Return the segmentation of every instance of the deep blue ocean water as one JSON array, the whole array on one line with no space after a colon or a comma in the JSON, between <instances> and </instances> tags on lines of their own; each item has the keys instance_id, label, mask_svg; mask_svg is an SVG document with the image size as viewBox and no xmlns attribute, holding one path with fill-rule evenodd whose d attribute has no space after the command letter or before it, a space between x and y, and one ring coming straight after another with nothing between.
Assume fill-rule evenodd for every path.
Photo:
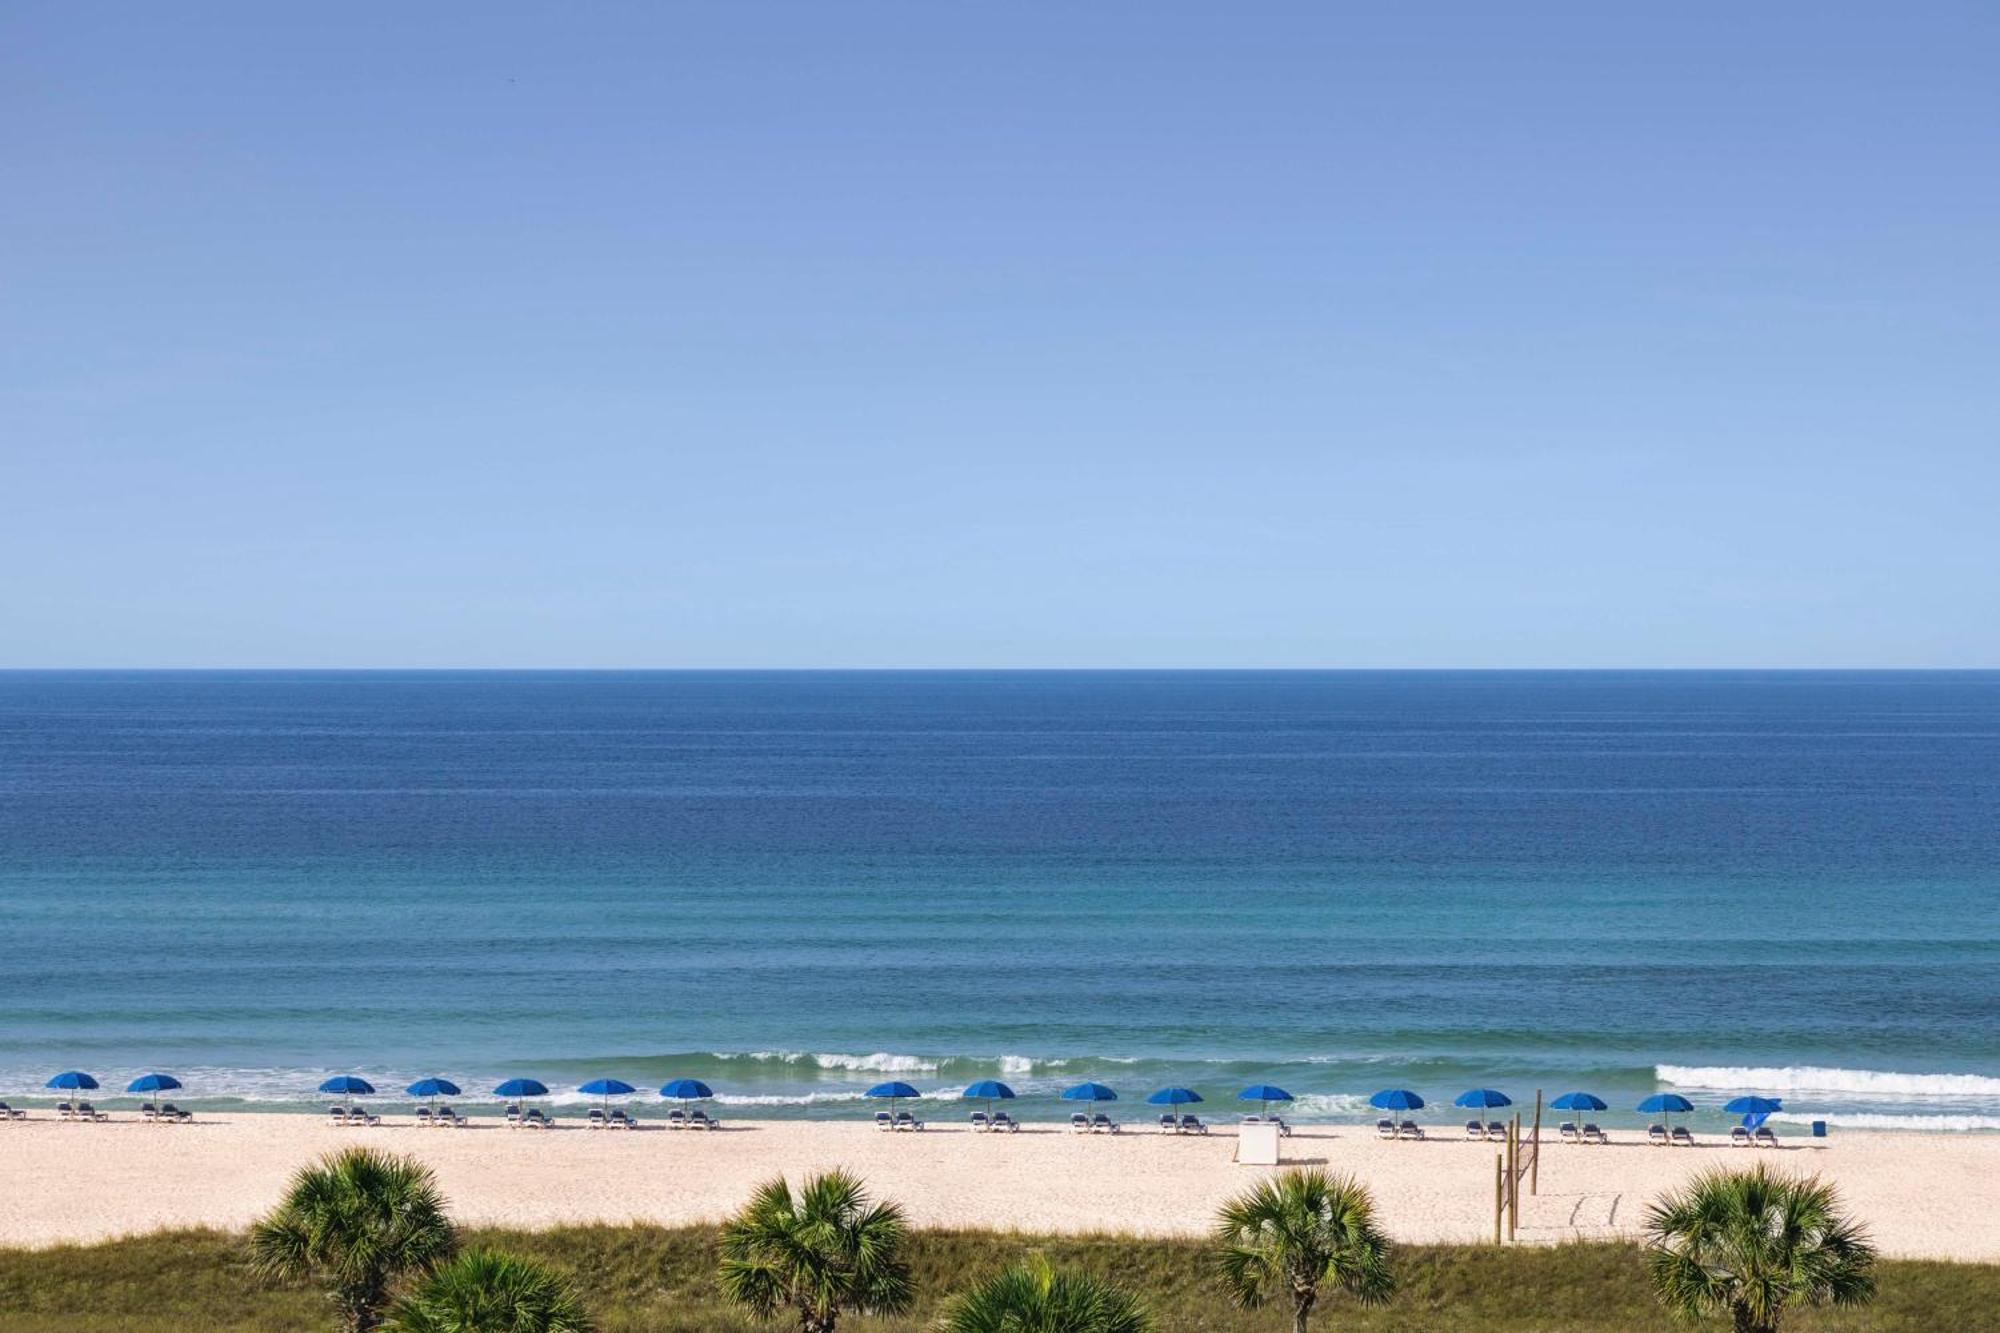
<instances>
[{"instance_id":1,"label":"deep blue ocean water","mask_svg":"<svg viewBox=\"0 0 2000 1333\"><path fill-rule=\"evenodd\" d=\"M1353 1116L1373 1089L1406 1085L1441 1103L1468 1086L1595 1090L1619 1107L1668 1085L1708 1103L1742 1088L1779 1093L1798 1116L1853 1126L2000 1128L2000 673L1389 673L0 673L0 1091L18 1095L70 1066L119 1084L143 1068L178 1072L196 1104L303 1106L327 1071L357 1069L385 1088L437 1071L479 1090L514 1072L564 1086L604 1073L645 1086L684 1072L714 1083L730 1111L860 1115L859 1090L891 1073L938 1093L990 1074L1014 1083L1029 1114L1056 1114L1046 1092L1094 1076L1133 1097L1181 1081L1222 1103L1252 1078L1288 1085L1306 1115Z\"/></svg>"}]
</instances>

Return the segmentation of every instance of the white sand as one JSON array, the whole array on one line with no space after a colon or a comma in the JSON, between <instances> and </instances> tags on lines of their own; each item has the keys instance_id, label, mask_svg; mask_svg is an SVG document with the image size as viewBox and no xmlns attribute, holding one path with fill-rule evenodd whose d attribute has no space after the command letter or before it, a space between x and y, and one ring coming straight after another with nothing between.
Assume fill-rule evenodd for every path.
<instances>
[{"instance_id":1,"label":"white sand","mask_svg":"<svg viewBox=\"0 0 2000 1333\"><path fill-rule=\"evenodd\" d=\"M976 1135L955 1124L895 1135L847 1122L739 1121L723 1132L511 1130L490 1119L459 1130L418 1128L400 1116L370 1130L341 1129L301 1115L206 1116L185 1126L153 1126L122 1113L110 1124L65 1124L38 1109L33 1120L0 1125L0 1244L36 1246L179 1226L243 1227L275 1202L292 1171L329 1149L360 1143L415 1155L435 1168L456 1217L465 1222L538 1226L578 1221L692 1223L723 1217L762 1180L840 1165L859 1172L878 1195L902 1202L914 1223L1024 1230L1191 1234L1206 1230L1217 1204L1269 1170L1233 1165L1234 1136L1225 1126L1208 1138L1180 1138L1133 1126L1116 1136L1076 1136L1055 1125L1033 1125L1017 1135ZM2000 1135L1839 1134L1830 1140L1788 1139L1783 1150L1648 1148L1627 1131L1609 1148L1544 1144L1539 1196L1524 1197L1520 1239L1538 1243L1635 1234L1650 1198L1705 1166L1766 1161L1828 1177L1888 1254L2000 1262ZM1284 1144L1287 1162L1321 1163L1356 1175L1372 1188L1392 1235L1405 1241L1477 1241L1491 1238L1496 1145L1455 1140L1450 1125L1428 1142L1381 1142L1365 1127L1303 1127Z\"/></svg>"}]
</instances>

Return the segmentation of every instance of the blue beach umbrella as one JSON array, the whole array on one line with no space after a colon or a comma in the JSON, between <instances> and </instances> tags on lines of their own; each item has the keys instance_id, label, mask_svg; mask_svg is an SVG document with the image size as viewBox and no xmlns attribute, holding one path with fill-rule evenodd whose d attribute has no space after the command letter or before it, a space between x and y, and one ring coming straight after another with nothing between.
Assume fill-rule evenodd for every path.
<instances>
[{"instance_id":1,"label":"blue beach umbrella","mask_svg":"<svg viewBox=\"0 0 2000 1333\"><path fill-rule=\"evenodd\" d=\"M1657 1093L1648 1097L1638 1104L1637 1109L1642 1113L1659 1114L1666 1118L1670 1127L1670 1114L1692 1112L1694 1108L1692 1103L1683 1096L1673 1093Z\"/></svg>"},{"instance_id":2,"label":"blue beach umbrella","mask_svg":"<svg viewBox=\"0 0 2000 1333\"><path fill-rule=\"evenodd\" d=\"M1174 1086L1163 1088L1148 1096L1147 1103L1157 1105L1183 1105L1203 1102L1203 1098L1193 1090L1183 1087Z\"/></svg>"},{"instance_id":3,"label":"blue beach umbrella","mask_svg":"<svg viewBox=\"0 0 2000 1333\"><path fill-rule=\"evenodd\" d=\"M406 1086L406 1094L412 1097L430 1099L433 1105L439 1096L459 1096L462 1090L455 1084L445 1079L434 1077L428 1077Z\"/></svg>"},{"instance_id":4,"label":"blue beach umbrella","mask_svg":"<svg viewBox=\"0 0 2000 1333\"><path fill-rule=\"evenodd\" d=\"M505 1081L494 1089L492 1095L505 1099L516 1099L548 1096L548 1088L538 1080L517 1077Z\"/></svg>"},{"instance_id":5,"label":"blue beach umbrella","mask_svg":"<svg viewBox=\"0 0 2000 1333\"><path fill-rule=\"evenodd\" d=\"M1608 1109L1607 1103L1590 1093L1581 1091L1573 1091L1556 1098L1551 1104L1552 1109L1574 1112L1600 1112Z\"/></svg>"},{"instance_id":6,"label":"blue beach umbrella","mask_svg":"<svg viewBox=\"0 0 2000 1333\"><path fill-rule=\"evenodd\" d=\"M349 1075L342 1075L329 1078L319 1086L318 1092L344 1096L350 1113L352 1108L352 1098L356 1095L372 1095L376 1091L372 1084L361 1078Z\"/></svg>"},{"instance_id":7,"label":"blue beach umbrella","mask_svg":"<svg viewBox=\"0 0 2000 1333\"><path fill-rule=\"evenodd\" d=\"M125 1091L129 1094L148 1094L171 1090L179 1089L184 1085L176 1078L167 1074L155 1072L143 1075L129 1083Z\"/></svg>"},{"instance_id":8,"label":"blue beach umbrella","mask_svg":"<svg viewBox=\"0 0 2000 1333\"><path fill-rule=\"evenodd\" d=\"M872 1086L864 1095L870 1098L909 1099L917 1098L921 1095L910 1083L899 1081L889 1081Z\"/></svg>"},{"instance_id":9,"label":"blue beach umbrella","mask_svg":"<svg viewBox=\"0 0 2000 1333\"><path fill-rule=\"evenodd\" d=\"M1729 1114L1762 1114L1767 1115L1782 1109L1782 1100L1753 1095L1738 1096L1726 1104L1723 1109Z\"/></svg>"},{"instance_id":10,"label":"blue beach umbrella","mask_svg":"<svg viewBox=\"0 0 2000 1333\"><path fill-rule=\"evenodd\" d=\"M986 1100L989 1115L993 1109L993 1101L1001 1099L1014 1099L1016 1095L1013 1089L1004 1083L996 1080L987 1079L978 1081L968 1086L961 1095L965 1099Z\"/></svg>"},{"instance_id":11,"label":"blue beach umbrella","mask_svg":"<svg viewBox=\"0 0 2000 1333\"><path fill-rule=\"evenodd\" d=\"M599 1078L579 1086L578 1091L586 1095L596 1095L601 1097L603 1108L607 1110L610 1096L626 1096L636 1092L634 1086L616 1078Z\"/></svg>"},{"instance_id":12,"label":"blue beach umbrella","mask_svg":"<svg viewBox=\"0 0 2000 1333\"><path fill-rule=\"evenodd\" d=\"M50 1089L66 1091L95 1090L101 1086L94 1077L87 1073L72 1070L60 1073L48 1080L44 1087Z\"/></svg>"},{"instance_id":13,"label":"blue beach umbrella","mask_svg":"<svg viewBox=\"0 0 2000 1333\"><path fill-rule=\"evenodd\" d=\"M1266 1113L1271 1102L1289 1102L1295 1099L1287 1091L1274 1085L1263 1084L1247 1086L1237 1094L1237 1101L1256 1101L1260 1103L1260 1115Z\"/></svg>"},{"instance_id":14,"label":"blue beach umbrella","mask_svg":"<svg viewBox=\"0 0 2000 1333\"><path fill-rule=\"evenodd\" d=\"M1453 1100L1455 1106L1472 1109L1487 1109L1512 1106L1511 1098L1501 1092L1491 1089L1472 1089L1461 1094Z\"/></svg>"},{"instance_id":15,"label":"blue beach umbrella","mask_svg":"<svg viewBox=\"0 0 2000 1333\"><path fill-rule=\"evenodd\" d=\"M713 1093L709 1085L699 1080L688 1078L680 1078L669 1081L659 1089L659 1096L678 1099L684 1102L712 1097Z\"/></svg>"},{"instance_id":16,"label":"blue beach umbrella","mask_svg":"<svg viewBox=\"0 0 2000 1333\"><path fill-rule=\"evenodd\" d=\"M1095 1082L1084 1082L1065 1089L1060 1095L1060 1099L1096 1102L1118 1100L1118 1094L1108 1086Z\"/></svg>"},{"instance_id":17,"label":"blue beach umbrella","mask_svg":"<svg viewBox=\"0 0 2000 1333\"><path fill-rule=\"evenodd\" d=\"M1782 1110L1782 1100L1753 1095L1745 1095L1733 1099L1725 1105L1724 1110L1729 1113L1742 1115L1741 1124L1747 1128L1760 1128L1772 1113Z\"/></svg>"},{"instance_id":18,"label":"blue beach umbrella","mask_svg":"<svg viewBox=\"0 0 2000 1333\"><path fill-rule=\"evenodd\" d=\"M1425 1104L1424 1099L1415 1092L1405 1089L1386 1089L1376 1093L1369 1098L1370 1105L1379 1109L1398 1111L1409 1111L1423 1108Z\"/></svg>"}]
</instances>

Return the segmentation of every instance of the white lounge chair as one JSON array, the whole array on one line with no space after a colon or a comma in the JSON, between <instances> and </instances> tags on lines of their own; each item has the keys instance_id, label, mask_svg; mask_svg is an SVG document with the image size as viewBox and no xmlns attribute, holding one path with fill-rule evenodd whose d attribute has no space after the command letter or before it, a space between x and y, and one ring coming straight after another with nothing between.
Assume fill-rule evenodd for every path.
<instances>
[{"instance_id":1,"label":"white lounge chair","mask_svg":"<svg viewBox=\"0 0 2000 1333\"><path fill-rule=\"evenodd\" d=\"M666 1119L668 1128L674 1130L681 1130L687 1127L688 1119L686 1111L682 1108L676 1107L668 1111Z\"/></svg>"},{"instance_id":2,"label":"white lounge chair","mask_svg":"<svg viewBox=\"0 0 2000 1333\"><path fill-rule=\"evenodd\" d=\"M971 1129L975 1132L988 1132L993 1128L987 1113L980 1111L975 1111L970 1114L970 1121Z\"/></svg>"},{"instance_id":3,"label":"white lounge chair","mask_svg":"<svg viewBox=\"0 0 2000 1333\"><path fill-rule=\"evenodd\" d=\"M606 1127L608 1120L606 1113L602 1108L593 1107L588 1110L586 1117L586 1124L589 1129L600 1129Z\"/></svg>"},{"instance_id":4,"label":"white lounge chair","mask_svg":"<svg viewBox=\"0 0 2000 1333\"><path fill-rule=\"evenodd\" d=\"M1733 1147L1751 1147L1753 1143L1753 1137L1751 1131L1748 1127L1739 1124L1730 1129L1730 1142Z\"/></svg>"},{"instance_id":5,"label":"white lounge chair","mask_svg":"<svg viewBox=\"0 0 2000 1333\"><path fill-rule=\"evenodd\" d=\"M15 1120L23 1120L28 1118L25 1110L13 1108L5 1102L0 1102L0 1121Z\"/></svg>"},{"instance_id":6,"label":"white lounge chair","mask_svg":"<svg viewBox=\"0 0 2000 1333\"><path fill-rule=\"evenodd\" d=\"M1092 1116L1090 1127L1093 1132L1118 1133L1120 1129L1119 1122L1112 1120L1107 1114L1099 1112Z\"/></svg>"},{"instance_id":7,"label":"white lounge chair","mask_svg":"<svg viewBox=\"0 0 2000 1333\"><path fill-rule=\"evenodd\" d=\"M1072 1132L1089 1132L1092 1127L1090 1114L1076 1111L1069 1116L1069 1127Z\"/></svg>"},{"instance_id":8,"label":"white lounge chair","mask_svg":"<svg viewBox=\"0 0 2000 1333\"><path fill-rule=\"evenodd\" d=\"M1558 1127L1558 1133L1560 1141L1566 1143L1575 1143L1580 1141L1580 1130L1575 1122L1561 1122Z\"/></svg>"},{"instance_id":9,"label":"white lounge chair","mask_svg":"<svg viewBox=\"0 0 2000 1333\"><path fill-rule=\"evenodd\" d=\"M640 1127L637 1120L623 1110L619 1109L610 1111L607 1121L609 1127L631 1130L635 1130Z\"/></svg>"},{"instance_id":10,"label":"white lounge chair","mask_svg":"<svg viewBox=\"0 0 2000 1333\"><path fill-rule=\"evenodd\" d=\"M874 1115L875 1126L880 1130L893 1130L895 1126L895 1119L891 1112L885 1111L877 1111Z\"/></svg>"},{"instance_id":11,"label":"white lounge chair","mask_svg":"<svg viewBox=\"0 0 2000 1333\"><path fill-rule=\"evenodd\" d=\"M720 1128L719 1119L696 1107L689 1114L689 1128L704 1130L715 1130Z\"/></svg>"},{"instance_id":12,"label":"white lounge chair","mask_svg":"<svg viewBox=\"0 0 2000 1333\"><path fill-rule=\"evenodd\" d=\"M1580 1130L1580 1141L1587 1144L1608 1145L1609 1141L1608 1136L1599 1126L1593 1123L1585 1123Z\"/></svg>"},{"instance_id":13,"label":"white lounge chair","mask_svg":"<svg viewBox=\"0 0 2000 1333\"><path fill-rule=\"evenodd\" d=\"M1486 1125L1482 1120L1475 1119L1465 1122L1465 1134L1468 1139L1475 1139L1484 1140L1487 1136Z\"/></svg>"},{"instance_id":14,"label":"white lounge chair","mask_svg":"<svg viewBox=\"0 0 2000 1333\"><path fill-rule=\"evenodd\" d=\"M900 1131L921 1131L925 1125L911 1112L903 1111L897 1113L895 1119L895 1128Z\"/></svg>"},{"instance_id":15,"label":"white lounge chair","mask_svg":"<svg viewBox=\"0 0 2000 1333\"><path fill-rule=\"evenodd\" d=\"M1667 1146L1671 1141L1667 1127L1663 1124L1655 1123L1649 1125L1647 1131L1647 1142L1652 1145Z\"/></svg>"},{"instance_id":16,"label":"white lounge chair","mask_svg":"<svg viewBox=\"0 0 2000 1333\"><path fill-rule=\"evenodd\" d=\"M1021 1126L1006 1111L996 1111L992 1119L992 1128L997 1131L1018 1132Z\"/></svg>"},{"instance_id":17,"label":"white lounge chair","mask_svg":"<svg viewBox=\"0 0 2000 1333\"><path fill-rule=\"evenodd\" d=\"M1759 1126L1753 1135L1756 1145L1760 1147L1777 1148L1781 1146L1780 1141L1774 1130L1767 1126Z\"/></svg>"},{"instance_id":18,"label":"white lounge chair","mask_svg":"<svg viewBox=\"0 0 2000 1333\"><path fill-rule=\"evenodd\" d=\"M1180 1133L1205 1135L1209 1133L1208 1127L1195 1114L1185 1114L1180 1117Z\"/></svg>"},{"instance_id":19,"label":"white lounge chair","mask_svg":"<svg viewBox=\"0 0 2000 1333\"><path fill-rule=\"evenodd\" d=\"M1696 1140L1689 1130L1684 1127L1676 1126L1671 1132L1671 1143L1676 1146L1697 1146Z\"/></svg>"},{"instance_id":20,"label":"white lounge chair","mask_svg":"<svg viewBox=\"0 0 2000 1333\"><path fill-rule=\"evenodd\" d=\"M1169 1113L1159 1116L1159 1125L1162 1132L1175 1133L1181 1132L1179 1119L1177 1115Z\"/></svg>"},{"instance_id":21,"label":"white lounge chair","mask_svg":"<svg viewBox=\"0 0 2000 1333\"><path fill-rule=\"evenodd\" d=\"M1412 1120L1404 1119L1397 1129L1397 1138L1423 1139L1425 1135L1422 1127Z\"/></svg>"},{"instance_id":22,"label":"white lounge chair","mask_svg":"<svg viewBox=\"0 0 2000 1333\"><path fill-rule=\"evenodd\" d=\"M1397 1138L1397 1127L1394 1121L1388 1118L1378 1119L1376 1126L1378 1137L1387 1140Z\"/></svg>"},{"instance_id":23,"label":"white lounge chair","mask_svg":"<svg viewBox=\"0 0 2000 1333\"><path fill-rule=\"evenodd\" d=\"M521 1123L526 1127L546 1130L554 1128L554 1122L540 1107L529 1108L523 1112Z\"/></svg>"}]
</instances>

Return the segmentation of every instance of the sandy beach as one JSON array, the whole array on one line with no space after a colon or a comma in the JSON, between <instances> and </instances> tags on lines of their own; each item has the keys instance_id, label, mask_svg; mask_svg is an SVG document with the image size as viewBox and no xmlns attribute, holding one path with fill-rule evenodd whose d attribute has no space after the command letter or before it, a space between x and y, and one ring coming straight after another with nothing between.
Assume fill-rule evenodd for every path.
<instances>
[{"instance_id":1,"label":"sandy beach","mask_svg":"<svg viewBox=\"0 0 2000 1333\"><path fill-rule=\"evenodd\" d=\"M916 1224L1066 1232L1199 1233L1221 1201L1269 1169L1235 1165L1231 1128L1184 1139L1129 1126L1118 1136L1077 1136L1056 1125L1033 1125L1016 1135L976 1135L953 1123L893 1136L862 1124L815 1121L741 1121L721 1132L512 1130L491 1119L457 1130L419 1128L401 1116L369 1129L341 1129L298 1114L209 1115L182 1127L148 1124L123 1113L107 1124L61 1123L44 1110L0 1128L0 1245L43 1246L181 1226L243 1227L275 1201L291 1172L325 1151L356 1143L412 1154L433 1166L458 1218L467 1223L537 1226L591 1221L678 1224L717 1220L768 1177L842 1165L859 1172L881 1196L901 1201ZM1888 1255L2000 1262L2000 1211L1992 1207L2000 1174L2000 1136L1847 1133L1822 1141L1791 1137L1781 1150L1652 1148L1627 1131L1605 1148L1544 1144L1539 1194L1523 1198L1520 1239L1531 1244L1634 1235L1650 1198L1706 1166L1767 1161L1832 1179ZM1285 1162L1323 1164L1356 1174L1374 1190L1391 1233L1403 1242L1490 1240L1496 1145L1463 1141L1449 1124L1426 1142L1382 1142L1365 1126L1305 1126L1285 1142Z\"/></svg>"}]
</instances>

